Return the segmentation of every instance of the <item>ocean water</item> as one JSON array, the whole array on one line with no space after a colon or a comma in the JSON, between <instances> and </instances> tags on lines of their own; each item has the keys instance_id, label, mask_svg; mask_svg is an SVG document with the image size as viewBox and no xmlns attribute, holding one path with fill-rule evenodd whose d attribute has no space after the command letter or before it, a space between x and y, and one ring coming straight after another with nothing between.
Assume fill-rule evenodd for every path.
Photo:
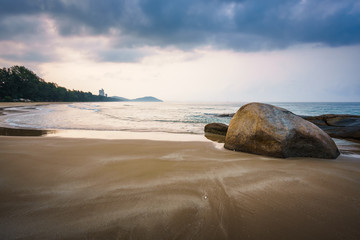
<instances>
[{"instance_id":1,"label":"ocean water","mask_svg":"<svg viewBox=\"0 0 360 240\"><path fill-rule=\"evenodd\" d=\"M4 112L6 114L0 117L0 125L5 126L19 128L45 129L56 130L80 130L120 132L131 132L146 133L146 132L202 135L204 126L209 123L216 122L229 124L231 117L220 117L219 115L224 114L235 113L240 107L247 103L174 103L170 102L152 103L122 102L109 102L97 103L71 103L36 106L7 108ZM301 115L342 114L349 114L360 115L360 103L270 103L287 109L296 114Z\"/></svg>"}]
</instances>

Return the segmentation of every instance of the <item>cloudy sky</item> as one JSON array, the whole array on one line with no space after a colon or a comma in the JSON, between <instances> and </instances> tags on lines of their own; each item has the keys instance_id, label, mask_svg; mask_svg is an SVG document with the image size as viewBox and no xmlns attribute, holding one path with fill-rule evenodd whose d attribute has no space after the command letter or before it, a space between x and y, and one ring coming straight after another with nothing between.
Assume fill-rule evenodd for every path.
<instances>
[{"instance_id":1,"label":"cloudy sky","mask_svg":"<svg viewBox=\"0 0 360 240\"><path fill-rule=\"evenodd\" d=\"M0 0L0 67L23 65L31 69L44 79L68 88L96 93L103 87L108 94L131 98L150 95L169 101L220 101L224 102L249 101L360 101L360 0L354 0L158 0Z\"/></svg>"}]
</instances>

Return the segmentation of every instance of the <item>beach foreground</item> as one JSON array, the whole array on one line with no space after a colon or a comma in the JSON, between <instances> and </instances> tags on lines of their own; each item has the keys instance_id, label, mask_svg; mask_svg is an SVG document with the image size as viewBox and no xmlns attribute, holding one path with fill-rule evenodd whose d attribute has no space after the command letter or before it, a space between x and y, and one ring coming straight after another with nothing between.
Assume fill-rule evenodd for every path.
<instances>
[{"instance_id":1,"label":"beach foreground","mask_svg":"<svg viewBox=\"0 0 360 240\"><path fill-rule=\"evenodd\" d=\"M139 140L111 140L21 137L4 137L0 138L0 239L7 239L360 239L360 160L343 154L336 160L306 159L277 159L224 150L210 142L174 142Z\"/></svg>"}]
</instances>

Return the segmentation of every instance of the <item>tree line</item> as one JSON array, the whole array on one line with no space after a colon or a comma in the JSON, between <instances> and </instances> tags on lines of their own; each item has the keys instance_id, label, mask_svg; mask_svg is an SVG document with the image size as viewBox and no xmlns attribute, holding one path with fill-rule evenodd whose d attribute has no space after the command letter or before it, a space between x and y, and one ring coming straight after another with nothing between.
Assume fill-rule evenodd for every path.
<instances>
[{"instance_id":1,"label":"tree line","mask_svg":"<svg viewBox=\"0 0 360 240\"><path fill-rule=\"evenodd\" d=\"M11 66L13 67L0 69L0 101L17 101L26 99L32 101L50 101L79 102L102 101L118 101L117 99L109 97L94 95L89 92L85 92L74 90L69 90L54 83L50 82L46 82L35 74L35 73L23 66Z\"/></svg>"}]
</instances>

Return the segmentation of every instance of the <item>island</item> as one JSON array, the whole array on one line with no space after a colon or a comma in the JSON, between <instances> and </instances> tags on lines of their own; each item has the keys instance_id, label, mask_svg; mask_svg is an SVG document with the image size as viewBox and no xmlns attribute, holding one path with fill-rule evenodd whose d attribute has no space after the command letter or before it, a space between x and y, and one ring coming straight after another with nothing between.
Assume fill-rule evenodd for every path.
<instances>
[{"instance_id":1,"label":"island","mask_svg":"<svg viewBox=\"0 0 360 240\"><path fill-rule=\"evenodd\" d=\"M111 97L120 101L124 101L137 102L163 102L163 100L161 100L155 97L151 96L147 96L139 98L132 99L128 99L123 97L115 96L113 96Z\"/></svg>"}]
</instances>

